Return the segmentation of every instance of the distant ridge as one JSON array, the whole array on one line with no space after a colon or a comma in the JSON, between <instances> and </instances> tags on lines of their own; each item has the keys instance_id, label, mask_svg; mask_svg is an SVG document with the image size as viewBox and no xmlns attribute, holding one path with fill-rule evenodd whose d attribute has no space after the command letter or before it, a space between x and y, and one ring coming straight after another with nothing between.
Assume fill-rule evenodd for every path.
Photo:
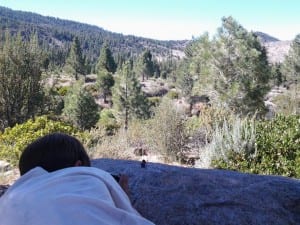
<instances>
[{"instance_id":1,"label":"distant ridge","mask_svg":"<svg viewBox=\"0 0 300 225\"><path fill-rule=\"evenodd\" d=\"M261 44L265 47L267 51L267 55L270 63L274 64L277 63L282 63L284 60L286 55L288 54L292 41L282 41L274 37L262 32L254 32L255 34L261 42Z\"/></svg>"},{"instance_id":2,"label":"distant ridge","mask_svg":"<svg viewBox=\"0 0 300 225\"><path fill-rule=\"evenodd\" d=\"M269 42L273 42L280 41L280 40L272 36L271 36L268 34L261 32L258 31L253 33L256 35L257 35L257 36L260 40L261 42L265 43Z\"/></svg>"},{"instance_id":3,"label":"distant ridge","mask_svg":"<svg viewBox=\"0 0 300 225\"><path fill-rule=\"evenodd\" d=\"M125 35L118 33L109 31L97 26L48 16L43 16L36 13L14 10L0 6L0 45L4 38L6 28L13 34L20 32L23 36L28 37L35 31L38 35L39 41L53 53L53 60L57 60L57 64L60 62L64 62L73 38L76 35L82 43L83 53L88 61L95 65L98 58L101 46L104 42L108 42L115 57L123 56L125 58L130 54L136 57L141 54L144 50L148 49L156 59L160 60L168 58L174 58L179 59L185 56L184 51L186 46L191 40L176 40L164 41L130 35ZM282 62L290 47L291 41L282 41L277 38L258 30L255 34L266 48L268 53L269 61L272 63Z\"/></svg>"},{"instance_id":4,"label":"distant ridge","mask_svg":"<svg viewBox=\"0 0 300 225\"><path fill-rule=\"evenodd\" d=\"M97 26L48 16L43 16L36 13L14 10L0 6L0 43L4 38L4 31L8 29L12 34L21 33L25 38L29 38L34 31L38 34L39 42L54 52L58 52L65 57L71 44L73 37L77 36L81 42L84 56L93 63L95 63L99 55L100 49L104 42L108 42L113 53L125 56L125 57L129 55L137 56L147 49L151 51L154 56L164 58L170 57L180 58L182 57L184 48L189 40L174 40L164 41L130 35L125 35L118 33L109 31Z\"/></svg>"}]
</instances>

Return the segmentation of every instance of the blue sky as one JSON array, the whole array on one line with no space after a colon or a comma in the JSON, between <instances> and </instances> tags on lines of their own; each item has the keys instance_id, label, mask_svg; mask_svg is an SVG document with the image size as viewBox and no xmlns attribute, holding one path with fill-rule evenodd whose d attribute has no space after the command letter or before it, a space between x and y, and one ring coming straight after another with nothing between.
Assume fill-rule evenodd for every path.
<instances>
[{"instance_id":1,"label":"blue sky","mask_svg":"<svg viewBox=\"0 0 300 225\"><path fill-rule=\"evenodd\" d=\"M300 0L0 0L0 5L13 9L18 10L34 12L44 15L73 20L98 26L110 31L163 40L168 40L191 39L192 36L196 37L202 34L206 31L213 35L221 24L221 18L224 16L231 16L236 19L239 23L249 31L261 31L269 34L282 40L292 40L296 35L300 33Z\"/></svg>"}]
</instances>

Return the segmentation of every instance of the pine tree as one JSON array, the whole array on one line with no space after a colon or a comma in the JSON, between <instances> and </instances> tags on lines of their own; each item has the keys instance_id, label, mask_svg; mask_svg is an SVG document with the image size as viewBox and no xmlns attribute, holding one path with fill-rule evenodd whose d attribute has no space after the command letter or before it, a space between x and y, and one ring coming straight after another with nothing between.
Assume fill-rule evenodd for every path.
<instances>
[{"instance_id":1,"label":"pine tree","mask_svg":"<svg viewBox=\"0 0 300 225\"><path fill-rule=\"evenodd\" d=\"M75 110L75 114L77 122L78 127L83 130L93 128L91 127L95 126L99 119L99 110L94 98L93 97L90 93L83 89L82 89L80 93L79 92L78 103L77 107Z\"/></svg>"},{"instance_id":2,"label":"pine tree","mask_svg":"<svg viewBox=\"0 0 300 225\"><path fill-rule=\"evenodd\" d=\"M189 74L190 77L193 78L193 86L194 90L193 90L196 94L211 93L215 92L214 81L215 79L216 81L215 64L216 64L215 57L213 54L214 48L214 43L211 41L208 33L205 33L196 39L195 39L186 47L185 52L187 58L183 61L183 65L178 68L180 69L183 67L186 74Z\"/></svg>"},{"instance_id":3,"label":"pine tree","mask_svg":"<svg viewBox=\"0 0 300 225\"><path fill-rule=\"evenodd\" d=\"M252 114L257 111L263 113L265 109L263 98L269 89L268 83L271 75L271 69L268 62L265 48L260 43L256 36L252 32L248 32L231 17L222 18L222 24L213 40L203 37L198 41L193 46L189 48L189 57L191 57L194 63L190 65L197 74L207 74L211 80L209 83L213 83L214 87L221 99L228 107L232 108L237 112L243 114ZM203 82L200 78L198 82Z\"/></svg>"},{"instance_id":4,"label":"pine tree","mask_svg":"<svg viewBox=\"0 0 300 225\"><path fill-rule=\"evenodd\" d=\"M95 101L92 95L88 92L82 87L82 84L78 83L73 86L65 98L65 106L63 110L63 114L67 119L68 120L74 124L74 125L83 130L92 128L96 124L99 119L99 111L98 106Z\"/></svg>"},{"instance_id":5,"label":"pine tree","mask_svg":"<svg viewBox=\"0 0 300 225\"><path fill-rule=\"evenodd\" d=\"M286 78L286 79L291 81L295 81L299 80L300 76L300 34L298 34L293 41L291 45L291 47L283 63L282 68L282 72Z\"/></svg>"},{"instance_id":6,"label":"pine tree","mask_svg":"<svg viewBox=\"0 0 300 225\"><path fill-rule=\"evenodd\" d=\"M81 49L79 40L76 36L73 40L73 42L70 50L69 55L66 61L66 66L75 77L76 80L80 79L79 78L78 76L79 74L84 75L85 73L85 64L84 59L82 55L82 49Z\"/></svg>"},{"instance_id":7,"label":"pine tree","mask_svg":"<svg viewBox=\"0 0 300 225\"><path fill-rule=\"evenodd\" d=\"M111 51L106 43L102 46L100 53L100 54L96 68L97 71L103 70L104 69L109 72L111 73L115 73L117 68L117 66L114 59Z\"/></svg>"},{"instance_id":8,"label":"pine tree","mask_svg":"<svg viewBox=\"0 0 300 225\"><path fill-rule=\"evenodd\" d=\"M105 104L107 102L107 98L106 97L111 94L111 88L114 84L115 82L112 73L115 73L117 67L111 52L106 43L103 47L102 47L96 68L97 74L97 82L101 92L102 92L104 99Z\"/></svg>"},{"instance_id":9,"label":"pine tree","mask_svg":"<svg viewBox=\"0 0 300 225\"><path fill-rule=\"evenodd\" d=\"M97 80L100 90L103 94L104 102L107 103L107 95L110 95L111 93L111 86L112 88L115 82L113 77L111 73L105 70L99 70L97 76Z\"/></svg>"},{"instance_id":10,"label":"pine tree","mask_svg":"<svg viewBox=\"0 0 300 225\"><path fill-rule=\"evenodd\" d=\"M148 79L154 75L154 64L152 60L152 55L150 51L151 50L146 50L142 55L140 59L139 60L138 67L138 71L142 76L142 81L144 81L146 76L146 79Z\"/></svg>"},{"instance_id":11,"label":"pine tree","mask_svg":"<svg viewBox=\"0 0 300 225\"><path fill-rule=\"evenodd\" d=\"M194 81L191 75L186 67L186 65L182 65L179 72L178 83L180 89L181 89L183 97L190 97L190 95L191 95L194 83Z\"/></svg>"},{"instance_id":12,"label":"pine tree","mask_svg":"<svg viewBox=\"0 0 300 225\"><path fill-rule=\"evenodd\" d=\"M121 73L113 90L113 100L114 106L120 114L119 114L121 118L124 122L124 126L126 130L128 127L128 123L130 118L146 119L150 117L150 108L149 103L146 97L141 90L141 86L138 81L133 70L132 62L127 62L123 67Z\"/></svg>"},{"instance_id":13,"label":"pine tree","mask_svg":"<svg viewBox=\"0 0 300 225\"><path fill-rule=\"evenodd\" d=\"M283 83L284 79L281 69L281 64L277 63L276 64L272 66L272 76L274 83L274 85L279 86Z\"/></svg>"},{"instance_id":14,"label":"pine tree","mask_svg":"<svg viewBox=\"0 0 300 225\"><path fill-rule=\"evenodd\" d=\"M40 110L42 98L41 75L42 71L41 71L43 56L39 48L36 35L32 36L30 42L23 41L21 36L19 33L14 39L7 32L4 45L0 55L0 119L2 123L2 128L9 126L13 126L17 123L21 123L30 118L33 118Z\"/></svg>"}]
</instances>

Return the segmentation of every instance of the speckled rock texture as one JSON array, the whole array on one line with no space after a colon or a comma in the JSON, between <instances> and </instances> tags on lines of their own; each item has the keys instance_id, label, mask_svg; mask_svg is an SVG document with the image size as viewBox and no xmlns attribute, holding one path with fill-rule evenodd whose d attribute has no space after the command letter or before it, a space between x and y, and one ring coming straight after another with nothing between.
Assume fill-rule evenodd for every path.
<instances>
[{"instance_id":1,"label":"speckled rock texture","mask_svg":"<svg viewBox=\"0 0 300 225\"><path fill-rule=\"evenodd\" d=\"M247 174L224 170L200 169L179 167L147 162L145 168L141 168L141 163L137 161L116 160L108 159L98 159L93 161L93 166L103 169L113 174L118 174L120 173L128 175L131 193L130 197L133 205L143 216L158 225L236 225L300 225L300 180L277 176L264 176Z\"/></svg>"}]
</instances>

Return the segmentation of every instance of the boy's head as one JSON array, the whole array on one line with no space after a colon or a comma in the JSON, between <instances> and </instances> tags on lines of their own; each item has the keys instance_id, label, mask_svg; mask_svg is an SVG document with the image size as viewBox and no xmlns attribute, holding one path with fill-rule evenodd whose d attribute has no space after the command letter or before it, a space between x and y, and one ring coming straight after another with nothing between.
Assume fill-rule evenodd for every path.
<instances>
[{"instance_id":1,"label":"boy's head","mask_svg":"<svg viewBox=\"0 0 300 225\"><path fill-rule=\"evenodd\" d=\"M75 138L71 136L65 134L59 133L53 133L40 138L30 144L26 147L21 155L19 163L19 169L21 175L38 166L50 172L69 167L78 166L91 166L90 160L82 144Z\"/></svg>"}]
</instances>

